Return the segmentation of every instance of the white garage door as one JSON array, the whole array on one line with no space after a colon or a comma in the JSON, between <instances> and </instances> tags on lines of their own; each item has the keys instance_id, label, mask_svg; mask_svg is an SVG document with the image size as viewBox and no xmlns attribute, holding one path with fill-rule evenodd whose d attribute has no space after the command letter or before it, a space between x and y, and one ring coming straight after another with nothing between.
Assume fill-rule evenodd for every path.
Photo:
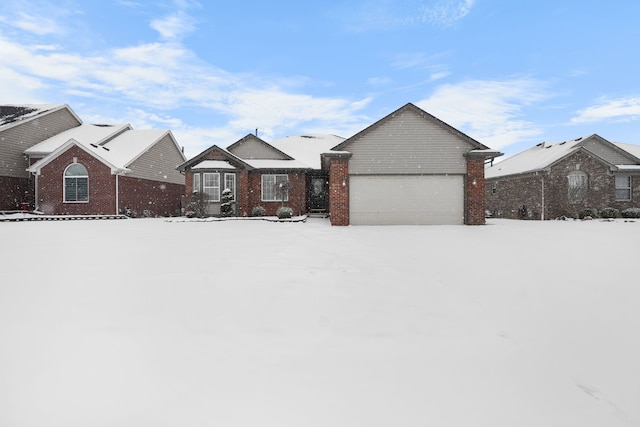
<instances>
[{"instance_id":1,"label":"white garage door","mask_svg":"<svg viewBox=\"0 0 640 427\"><path fill-rule=\"evenodd\" d=\"M444 176L350 176L350 224L355 225L414 224L464 224L464 193L463 176L458 175Z\"/></svg>"}]
</instances>

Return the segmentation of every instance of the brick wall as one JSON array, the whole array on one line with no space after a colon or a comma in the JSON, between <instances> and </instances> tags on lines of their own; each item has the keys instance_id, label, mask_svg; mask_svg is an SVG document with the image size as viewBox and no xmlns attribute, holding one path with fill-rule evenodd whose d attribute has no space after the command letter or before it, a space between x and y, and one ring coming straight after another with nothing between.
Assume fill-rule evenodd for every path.
<instances>
[{"instance_id":1,"label":"brick wall","mask_svg":"<svg viewBox=\"0 0 640 427\"><path fill-rule=\"evenodd\" d=\"M33 209L33 178L23 178L0 176L0 210L20 210L22 203L28 203L29 209Z\"/></svg>"},{"instance_id":2,"label":"brick wall","mask_svg":"<svg viewBox=\"0 0 640 427\"><path fill-rule=\"evenodd\" d=\"M118 202L120 212L116 212L115 192L116 188L116 176L111 174L110 168L78 147L72 147L41 169L41 173L38 177L38 208L46 214L61 215L87 215L125 213L125 208L130 208L134 216L142 216L146 214L153 216L179 215L181 196L184 192L184 185L167 183L123 176L118 177L119 198ZM74 158L87 169L89 178L89 202L64 203L63 199L64 195L64 169L74 162Z\"/></svg>"},{"instance_id":3,"label":"brick wall","mask_svg":"<svg viewBox=\"0 0 640 427\"><path fill-rule=\"evenodd\" d=\"M150 216L176 216L181 214L181 197L184 191L184 186L179 184L161 182L123 176L119 176L118 179L120 213L125 213L125 209L130 209L131 215L135 217Z\"/></svg>"},{"instance_id":4,"label":"brick wall","mask_svg":"<svg viewBox=\"0 0 640 427\"><path fill-rule=\"evenodd\" d=\"M349 225L349 181L348 158L331 158L329 169L329 204L330 220L332 225L341 226L345 226Z\"/></svg>"},{"instance_id":5,"label":"brick wall","mask_svg":"<svg viewBox=\"0 0 640 427\"><path fill-rule=\"evenodd\" d=\"M299 172L291 172L287 173L289 182L289 199L283 203L279 201L273 202L261 201L262 174L267 172L252 171L248 173L248 215L250 215L253 208L258 205L265 208L267 216L275 216L279 207L283 205L292 208L294 216L305 214L307 210L306 203L306 174Z\"/></svg>"},{"instance_id":6,"label":"brick wall","mask_svg":"<svg viewBox=\"0 0 640 427\"><path fill-rule=\"evenodd\" d=\"M115 191L115 176L111 174L110 168L78 147L73 146L41 169L41 174L37 177L38 189L38 208L46 214L65 215L102 214L114 214L116 209L114 197ZM64 175L65 168L74 162L74 158L87 169L89 177L89 202L67 203L63 202L64 192Z\"/></svg>"},{"instance_id":7,"label":"brick wall","mask_svg":"<svg viewBox=\"0 0 640 427\"><path fill-rule=\"evenodd\" d=\"M484 167L484 159L468 159L467 164L466 189L466 225L481 225L485 224L485 190Z\"/></svg>"},{"instance_id":8,"label":"brick wall","mask_svg":"<svg viewBox=\"0 0 640 427\"><path fill-rule=\"evenodd\" d=\"M499 178L488 180L486 190L487 208L495 217L514 218L522 218L523 214L519 210L522 205L526 205L525 219L541 219L544 203L544 219L553 219L563 216L577 218L580 211L586 208L593 208L599 210L605 207L611 207L621 210L632 207L640 207L640 175L633 176L632 201L615 201L615 178L608 166L597 159L582 151L578 151L552 167L550 171L525 176L506 178ZM584 200L573 203L568 200L568 174L576 169L586 173L588 177L588 190Z\"/></svg>"}]
</instances>

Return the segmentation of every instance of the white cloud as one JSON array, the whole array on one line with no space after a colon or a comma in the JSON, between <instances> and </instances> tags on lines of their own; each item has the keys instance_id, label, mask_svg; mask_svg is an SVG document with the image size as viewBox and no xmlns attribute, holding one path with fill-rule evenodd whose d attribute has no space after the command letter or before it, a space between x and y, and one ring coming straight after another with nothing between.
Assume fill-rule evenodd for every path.
<instances>
[{"instance_id":1,"label":"white cloud","mask_svg":"<svg viewBox=\"0 0 640 427\"><path fill-rule=\"evenodd\" d=\"M181 11L176 12L176 13L154 20L150 23L150 26L157 31L164 40L179 40L185 35L192 32L195 28L195 20L189 15Z\"/></svg>"},{"instance_id":2,"label":"white cloud","mask_svg":"<svg viewBox=\"0 0 640 427\"><path fill-rule=\"evenodd\" d=\"M538 81L529 79L514 79L503 81L477 80L467 81L457 84L449 84L438 87L431 97L416 103L422 108L449 124L461 130L477 140L495 149L501 148L520 141L540 134L541 130L534 124L521 118L523 114L522 109L547 97L542 83Z\"/></svg>"},{"instance_id":3,"label":"white cloud","mask_svg":"<svg viewBox=\"0 0 640 427\"><path fill-rule=\"evenodd\" d=\"M634 121L640 119L640 97L626 97L615 99L605 98L600 100L596 105L578 111L578 115L571 119L571 123L577 124L598 122L612 119L616 121Z\"/></svg>"},{"instance_id":4,"label":"white cloud","mask_svg":"<svg viewBox=\"0 0 640 427\"><path fill-rule=\"evenodd\" d=\"M397 0L393 1L385 0L372 0L367 2L354 14L350 14L349 29L356 31L389 30L427 24L443 28L452 27L469 14L476 0Z\"/></svg>"}]
</instances>

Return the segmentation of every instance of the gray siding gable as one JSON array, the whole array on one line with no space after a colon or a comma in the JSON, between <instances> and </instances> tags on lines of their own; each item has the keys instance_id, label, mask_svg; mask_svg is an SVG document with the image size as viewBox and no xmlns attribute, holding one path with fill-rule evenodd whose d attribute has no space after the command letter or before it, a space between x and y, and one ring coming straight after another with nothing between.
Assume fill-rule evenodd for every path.
<instances>
[{"instance_id":1,"label":"gray siding gable","mask_svg":"<svg viewBox=\"0 0 640 427\"><path fill-rule=\"evenodd\" d=\"M185 185L185 177L175 168L186 160L169 132L147 151L131 163L128 167L132 171L126 176L156 181Z\"/></svg>"},{"instance_id":2,"label":"gray siding gable","mask_svg":"<svg viewBox=\"0 0 640 427\"><path fill-rule=\"evenodd\" d=\"M581 145L587 150L612 165L627 165L638 164L638 161L630 154L611 143L605 139L597 135L592 135L584 140Z\"/></svg>"},{"instance_id":3,"label":"gray siding gable","mask_svg":"<svg viewBox=\"0 0 640 427\"><path fill-rule=\"evenodd\" d=\"M20 178L29 178L26 169L30 166L25 158L24 151L33 146L55 135L67 130L82 125L81 121L67 105L57 109L51 110L22 121L15 121L0 128L0 176L6 176Z\"/></svg>"},{"instance_id":4,"label":"gray siding gable","mask_svg":"<svg viewBox=\"0 0 640 427\"><path fill-rule=\"evenodd\" d=\"M466 161L465 154L474 149L484 149L488 148L412 105L407 105L334 148L334 150L348 151L353 154L349 163L349 173L356 175L378 174L393 175L462 174L466 173Z\"/></svg>"},{"instance_id":5,"label":"gray siding gable","mask_svg":"<svg viewBox=\"0 0 640 427\"><path fill-rule=\"evenodd\" d=\"M292 158L286 154L267 143L261 139L251 134L249 134L239 141L228 147L227 150L234 155L242 159L251 160L255 160L259 159L264 160L292 160Z\"/></svg>"}]
</instances>

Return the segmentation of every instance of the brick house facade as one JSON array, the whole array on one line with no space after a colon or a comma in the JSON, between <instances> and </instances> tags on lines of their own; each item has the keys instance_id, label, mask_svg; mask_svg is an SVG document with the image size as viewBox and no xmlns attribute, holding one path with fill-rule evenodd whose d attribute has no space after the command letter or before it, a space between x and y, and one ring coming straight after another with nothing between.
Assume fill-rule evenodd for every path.
<instances>
[{"instance_id":1,"label":"brick house facade","mask_svg":"<svg viewBox=\"0 0 640 427\"><path fill-rule=\"evenodd\" d=\"M181 213L181 198L184 191L184 177L175 170L176 165L184 161L184 156L170 132L161 130L135 131L128 126L115 126L112 133L104 124L95 129L91 125L82 125L36 145L26 152L33 155L29 169L34 177L35 209L47 215L112 215L125 214L136 217L151 216L175 216ZM83 171L80 176L68 173L72 168ZM72 134L82 138L81 142L73 138L66 140ZM100 135L101 141L95 140L96 135ZM68 191L76 192L72 196Z\"/></svg>"},{"instance_id":2,"label":"brick house facade","mask_svg":"<svg viewBox=\"0 0 640 427\"><path fill-rule=\"evenodd\" d=\"M220 215L220 194L229 174L236 177L227 181L234 187L236 216L250 216L254 207L261 205L269 216L275 215L279 206L286 205L292 209L294 215L319 212L328 214L332 225L387 224L457 224L480 225L485 223L484 165L487 160L501 155L411 104L407 104L347 140L331 135L317 136L305 135L290 137L268 143L251 133L224 149L214 145L178 167L186 178L183 209L207 215ZM287 182L289 200L265 200L265 176ZM200 208L203 193L207 194L206 208ZM209 183L205 191L204 181Z\"/></svg>"},{"instance_id":3,"label":"brick house facade","mask_svg":"<svg viewBox=\"0 0 640 427\"><path fill-rule=\"evenodd\" d=\"M542 144L495 165L487 170L486 191L487 209L493 217L517 219L553 219L561 217L578 218L581 211L587 208L599 210L610 207L621 211L628 208L640 207L640 172L639 161L630 153L596 135L587 138L583 138L559 144ZM572 177L579 177L580 183L584 188L580 190L574 189L576 180ZM621 182L629 182L629 188L625 191L619 187ZM542 163L537 163L536 158L544 155L547 159Z\"/></svg>"}]
</instances>

